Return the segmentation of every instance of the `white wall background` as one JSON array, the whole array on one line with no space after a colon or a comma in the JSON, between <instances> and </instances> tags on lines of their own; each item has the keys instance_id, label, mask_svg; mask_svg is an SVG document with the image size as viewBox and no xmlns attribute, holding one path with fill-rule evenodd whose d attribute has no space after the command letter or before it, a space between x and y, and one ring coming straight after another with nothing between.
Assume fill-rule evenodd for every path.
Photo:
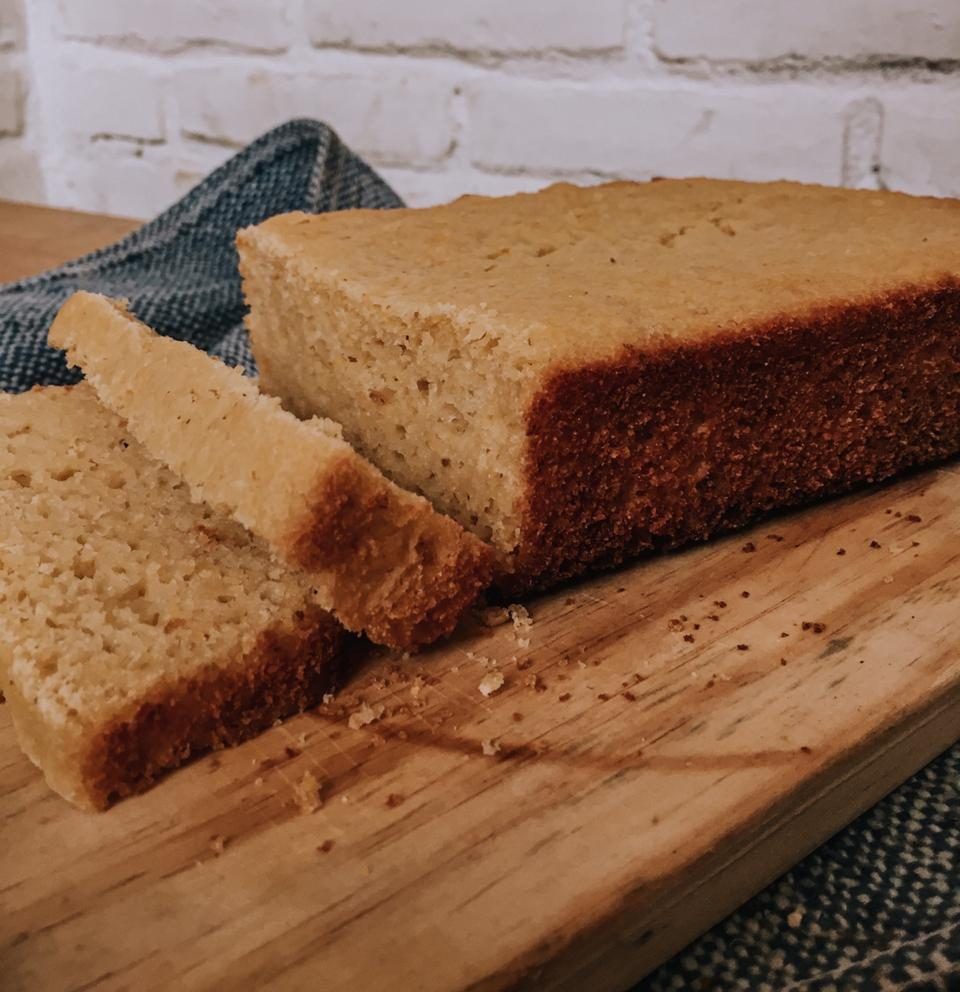
<instances>
[{"instance_id":1,"label":"white wall background","mask_svg":"<svg viewBox=\"0 0 960 992\"><path fill-rule=\"evenodd\" d=\"M159 211L235 150L273 125L297 115L326 119L414 204L443 201L463 192L500 193L534 188L559 177L592 182L602 177L700 174L760 179L784 177L835 184L886 187L960 196L960 0L314 0L0 0L0 196L144 217Z\"/></svg>"}]
</instances>

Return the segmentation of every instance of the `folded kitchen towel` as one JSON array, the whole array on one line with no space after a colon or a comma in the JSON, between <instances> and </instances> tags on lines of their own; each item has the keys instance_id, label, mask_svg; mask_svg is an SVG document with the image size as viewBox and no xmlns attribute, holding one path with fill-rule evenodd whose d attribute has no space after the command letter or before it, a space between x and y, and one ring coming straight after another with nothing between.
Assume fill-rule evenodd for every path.
<instances>
[{"instance_id":1,"label":"folded kitchen towel","mask_svg":"<svg viewBox=\"0 0 960 992\"><path fill-rule=\"evenodd\" d=\"M926 768L768 888L640 984L636 992L695 990L758 992L852 990L960 990L960 744ZM79 378L46 343L46 331L61 302L77 288L130 299L133 312L152 327L254 371L242 322L243 306L233 240L237 229L281 212L297 209L316 212L356 207L385 208L403 206L396 194L322 123L295 120L268 133L221 167L169 210L121 242L45 274L0 287L0 390L19 391L39 383L69 383Z\"/></svg>"}]
</instances>

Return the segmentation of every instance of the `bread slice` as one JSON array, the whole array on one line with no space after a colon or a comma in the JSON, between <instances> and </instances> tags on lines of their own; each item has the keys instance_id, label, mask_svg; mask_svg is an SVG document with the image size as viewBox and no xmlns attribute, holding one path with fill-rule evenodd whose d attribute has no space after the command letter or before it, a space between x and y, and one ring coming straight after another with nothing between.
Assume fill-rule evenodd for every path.
<instances>
[{"instance_id":1,"label":"bread slice","mask_svg":"<svg viewBox=\"0 0 960 992\"><path fill-rule=\"evenodd\" d=\"M236 522L190 499L186 485L146 454L119 418L102 407L88 385L39 389L17 396L0 394L0 680L23 750L43 771L50 786L77 806L97 809L148 786L162 773L201 751L241 741L291 713L314 704L333 686L345 635L339 623L315 605L310 577L290 572Z\"/></svg>"},{"instance_id":2,"label":"bread slice","mask_svg":"<svg viewBox=\"0 0 960 992\"><path fill-rule=\"evenodd\" d=\"M434 504L495 545L504 574L499 582L515 591L541 587L652 548L673 546L743 524L759 514L851 488L954 453L960 444L960 203L881 192L692 179L578 188L564 183L534 194L500 198L467 197L439 208L276 216L238 235L250 334L263 388L300 416L337 414L347 440L399 484L425 492Z\"/></svg>"},{"instance_id":3,"label":"bread slice","mask_svg":"<svg viewBox=\"0 0 960 992\"><path fill-rule=\"evenodd\" d=\"M378 643L401 648L417 647L448 633L491 578L492 550L449 518L436 513L423 497L404 491L387 480L343 441L337 424L318 418L304 423L282 409L277 399L260 395L255 382L188 344L159 336L132 317L123 304L93 294L77 293L65 303L50 330L50 344L67 349L69 360L82 368L104 403L127 421L131 432L155 456L188 482L195 497L226 511L267 542L286 563L310 570L322 602L352 631L362 631Z\"/></svg>"}]
</instances>

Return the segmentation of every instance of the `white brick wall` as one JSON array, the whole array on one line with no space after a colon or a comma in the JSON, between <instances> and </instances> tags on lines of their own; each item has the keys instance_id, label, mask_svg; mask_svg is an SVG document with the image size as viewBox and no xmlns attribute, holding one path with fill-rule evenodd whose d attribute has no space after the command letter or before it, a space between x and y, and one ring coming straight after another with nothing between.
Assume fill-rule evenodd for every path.
<instances>
[{"instance_id":1,"label":"white brick wall","mask_svg":"<svg viewBox=\"0 0 960 992\"><path fill-rule=\"evenodd\" d=\"M145 217L159 211L240 146L275 124L299 115L326 119L412 203L437 202L465 192L501 193L537 187L561 177L592 183L606 177L699 174L764 179L779 177L960 196L960 0L410 0L0 0L0 195Z\"/></svg>"}]
</instances>

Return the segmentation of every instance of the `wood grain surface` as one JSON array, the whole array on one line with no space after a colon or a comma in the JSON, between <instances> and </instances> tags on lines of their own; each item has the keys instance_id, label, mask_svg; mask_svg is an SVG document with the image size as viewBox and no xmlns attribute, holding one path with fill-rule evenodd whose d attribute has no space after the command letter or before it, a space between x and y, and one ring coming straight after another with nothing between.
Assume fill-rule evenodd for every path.
<instances>
[{"instance_id":1,"label":"wood grain surface","mask_svg":"<svg viewBox=\"0 0 960 992\"><path fill-rule=\"evenodd\" d=\"M624 989L784 870L960 736L960 669L955 605L960 591L960 467L951 465L760 524L753 530L568 588L527 604L535 621L529 631L470 622L455 639L412 659L372 657L335 700L238 748L206 757L104 815L82 814L51 793L17 748L8 716L0 710L0 982L4 989L312 989L337 990ZM313 777L323 785L321 808L305 813L296 796ZM503 688L485 697L478 687L489 672L503 673Z\"/></svg>"}]
</instances>

